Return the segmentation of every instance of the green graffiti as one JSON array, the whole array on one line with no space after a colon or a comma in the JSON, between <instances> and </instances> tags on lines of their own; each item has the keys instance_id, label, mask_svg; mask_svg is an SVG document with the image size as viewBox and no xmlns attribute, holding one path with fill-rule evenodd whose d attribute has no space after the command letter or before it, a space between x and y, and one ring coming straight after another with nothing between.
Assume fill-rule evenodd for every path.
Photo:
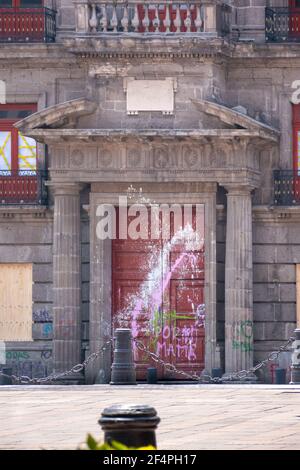
<instances>
[{"instance_id":1,"label":"green graffiti","mask_svg":"<svg viewBox=\"0 0 300 470\"><path fill-rule=\"evenodd\" d=\"M253 350L252 345L250 342L246 342L233 340L232 342L232 346L234 350L240 350L243 352L249 352Z\"/></svg>"},{"instance_id":2,"label":"green graffiti","mask_svg":"<svg viewBox=\"0 0 300 470\"><path fill-rule=\"evenodd\" d=\"M30 356L28 352L24 351L6 351L6 359L9 360L21 360L21 359L25 360L30 358Z\"/></svg>"},{"instance_id":3,"label":"green graffiti","mask_svg":"<svg viewBox=\"0 0 300 470\"><path fill-rule=\"evenodd\" d=\"M167 312L160 312L157 310L155 310L151 319L150 324L150 328L148 332L147 330L147 335L149 339L149 347L154 350L156 350L160 335L163 334L164 328L168 327L174 329L176 328L176 320L192 320L194 317L182 314L179 314L174 310Z\"/></svg>"},{"instance_id":4,"label":"green graffiti","mask_svg":"<svg viewBox=\"0 0 300 470\"><path fill-rule=\"evenodd\" d=\"M253 335L253 322L249 320L242 321L236 322L233 324L233 332L232 349L239 350L243 352L248 352L253 350L253 340L252 342Z\"/></svg>"},{"instance_id":5,"label":"green graffiti","mask_svg":"<svg viewBox=\"0 0 300 470\"><path fill-rule=\"evenodd\" d=\"M248 320L249 321L242 321L240 325L240 329L241 335L245 337L246 338L252 338L253 334L253 322Z\"/></svg>"}]
</instances>

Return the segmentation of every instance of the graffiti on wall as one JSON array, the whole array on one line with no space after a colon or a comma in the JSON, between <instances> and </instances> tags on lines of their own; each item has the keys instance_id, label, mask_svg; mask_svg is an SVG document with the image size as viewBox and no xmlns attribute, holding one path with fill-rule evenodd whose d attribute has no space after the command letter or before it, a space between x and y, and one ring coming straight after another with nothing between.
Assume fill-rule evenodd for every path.
<instances>
[{"instance_id":1,"label":"graffiti on wall","mask_svg":"<svg viewBox=\"0 0 300 470\"><path fill-rule=\"evenodd\" d=\"M52 322L53 320L53 316L48 310L44 309L40 309L33 312L33 321L36 322Z\"/></svg>"},{"instance_id":2,"label":"graffiti on wall","mask_svg":"<svg viewBox=\"0 0 300 470\"><path fill-rule=\"evenodd\" d=\"M42 333L43 337L49 338L47 337L51 336L52 338L53 330L53 324L51 323L44 323L42 327Z\"/></svg>"},{"instance_id":3,"label":"graffiti on wall","mask_svg":"<svg viewBox=\"0 0 300 470\"><path fill-rule=\"evenodd\" d=\"M233 332L232 349L239 350L243 352L248 352L253 350L253 322L249 320L242 321L238 321L233 324Z\"/></svg>"},{"instance_id":4,"label":"graffiti on wall","mask_svg":"<svg viewBox=\"0 0 300 470\"><path fill-rule=\"evenodd\" d=\"M188 361L196 360L197 336L197 332L198 328L205 327L205 305L202 304L197 307L195 314L190 315L186 314L178 313L174 310L167 312L162 312L158 310L154 311L153 315L150 321L149 328L144 332L149 338L149 346L158 356L162 355L186 359ZM178 326L178 322L185 322L187 320L188 324L184 323ZM195 322L191 324L191 319ZM173 342L174 338L178 340Z\"/></svg>"},{"instance_id":5,"label":"graffiti on wall","mask_svg":"<svg viewBox=\"0 0 300 470\"><path fill-rule=\"evenodd\" d=\"M118 327L131 328L134 338L144 338L147 345L156 355L172 362L198 362L203 361L205 317L204 288L203 282L204 276L204 264L203 260L204 240L199 240L199 235L188 225L183 229L177 231L169 242L164 243L162 248L156 247L149 256L144 258L141 271L147 273L137 290L127 295L125 302L118 300L118 304L123 306L115 316L115 323ZM134 357L136 362L147 362L148 358L145 353L142 358L140 351L134 346ZM177 308L171 309L167 306L173 305Z\"/></svg>"},{"instance_id":6,"label":"graffiti on wall","mask_svg":"<svg viewBox=\"0 0 300 470\"><path fill-rule=\"evenodd\" d=\"M12 374L19 376L25 376L38 378L45 377L52 373L53 368L52 357L52 350L12 350L10 351L6 351L6 366L12 367Z\"/></svg>"}]
</instances>

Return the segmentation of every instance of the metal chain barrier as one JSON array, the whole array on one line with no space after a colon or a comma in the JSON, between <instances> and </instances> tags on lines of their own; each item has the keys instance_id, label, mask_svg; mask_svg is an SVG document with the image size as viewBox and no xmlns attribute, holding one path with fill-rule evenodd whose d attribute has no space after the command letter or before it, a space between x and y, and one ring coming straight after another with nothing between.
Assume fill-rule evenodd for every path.
<instances>
[{"instance_id":1,"label":"metal chain barrier","mask_svg":"<svg viewBox=\"0 0 300 470\"><path fill-rule=\"evenodd\" d=\"M169 371L191 380L204 383L219 383L239 380L243 380L265 366L270 362L275 361L281 353L288 350L290 345L295 339L294 337L290 337L279 349L269 354L265 360L247 370L243 370L223 376L222 378L217 377L213 377L208 374L196 375L198 374L190 374L176 368L174 364L166 362L156 354L145 346L142 342L136 339L133 340L137 348L148 355L154 362L163 366ZM89 355L83 363L76 365L66 372L58 373L54 373L44 378L31 378L27 376L19 376L11 375L9 376L0 372L0 376L4 376L11 379L16 384L44 384L53 382L59 379L64 378L73 374L77 374L84 370L88 364L99 357L111 346L113 339L111 338L97 351Z\"/></svg>"},{"instance_id":2,"label":"metal chain barrier","mask_svg":"<svg viewBox=\"0 0 300 470\"><path fill-rule=\"evenodd\" d=\"M220 383L230 381L242 380L249 376L254 374L258 370L263 367L265 367L268 363L276 360L282 352L288 350L290 345L295 339L294 337L290 337L278 350L271 353L267 356L267 358L248 370L243 370L223 376L222 378L217 377L213 377L208 374L202 374L200 377L196 374L189 374L183 371L177 369L175 365L164 361L156 354L147 348L141 341L134 339L137 348L141 351L147 354L154 362L163 366L168 370L172 372L180 375L190 380L194 380L199 382L210 383Z\"/></svg>"},{"instance_id":3,"label":"metal chain barrier","mask_svg":"<svg viewBox=\"0 0 300 470\"><path fill-rule=\"evenodd\" d=\"M64 378L71 375L80 373L89 363L93 361L99 357L109 348L112 343L113 339L112 338L107 341L104 344L99 350L89 355L85 360L85 361L72 367L71 369L65 372L59 373L53 373L46 377L42 378L31 378L27 376L20 376L20 377L13 375L7 375L0 372L0 375L11 379L16 384L44 384L56 381L56 380Z\"/></svg>"}]
</instances>

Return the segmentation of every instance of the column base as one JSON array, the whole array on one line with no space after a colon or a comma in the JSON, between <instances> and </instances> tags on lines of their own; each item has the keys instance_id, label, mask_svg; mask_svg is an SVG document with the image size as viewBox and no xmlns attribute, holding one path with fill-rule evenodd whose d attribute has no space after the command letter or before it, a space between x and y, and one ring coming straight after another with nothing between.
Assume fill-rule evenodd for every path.
<instances>
[{"instance_id":1,"label":"column base","mask_svg":"<svg viewBox=\"0 0 300 470\"><path fill-rule=\"evenodd\" d=\"M300 385L300 365L292 365L291 368L291 382L288 384L293 385Z\"/></svg>"},{"instance_id":2,"label":"column base","mask_svg":"<svg viewBox=\"0 0 300 470\"><path fill-rule=\"evenodd\" d=\"M53 381L53 384L56 385L81 385L85 384L85 379L83 374L81 373L74 373L76 374L69 375L65 377L63 377Z\"/></svg>"},{"instance_id":3,"label":"column base","mask_svg":"<svg viewBox=\"0 0 300 470\"><path fill-rule=\"evenodd\" d=\"M257 376L254 374L250 374L246 377L242 379L237 378L232 379L228 379L228 376L232 373L224 373L222 377L222 383L225 384L256 384L258 380Z\"/></svg>"},{"instance_id":4,"label":"column base","mask_svg":"<svg viewBox=\"0 0 300 470\"><path fill-rule=\"evenodd\" d=\"M205 369L201 371L200 376L202 383L205 383L210 384L211 382L210 378L211 376L211 375L207 369Z\"/></svg>"}]
</instances>

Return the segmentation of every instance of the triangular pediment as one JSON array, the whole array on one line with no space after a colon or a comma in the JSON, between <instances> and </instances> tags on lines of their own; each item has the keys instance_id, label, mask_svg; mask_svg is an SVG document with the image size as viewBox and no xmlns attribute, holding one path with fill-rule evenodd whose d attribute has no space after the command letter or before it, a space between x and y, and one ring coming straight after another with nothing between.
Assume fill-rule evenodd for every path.
<instances>
[{"instance_id":1,"label":"triangular pediment","mask_svg":"<svg viewBox=\"0 0 300 470\"><path fill-rule=\"evenodd\" d=\"M52 106L37 112L15 124L18 129L25 135L32 137L41 142L64 140L116 140L132 138L145 139L168 139L172 138L189 139L201 139L207 137L223 138L228 139L236 137L255 138L277 142L280 134L278 130L248 116L239 111L214 102L203 100L191 100L192 104L203 114L210 117L204 127L180 129L157 129L153 127L146 129L132 129L107 128L103 125L99 128L80 128L80 118L97 112L97 104L85 98L80 98ZM211 124L218 122L218 125Z\"/></svg>"},{"instance_id":2,"label":"triangular pediment","mask_svg":"<svg viewBox=\"0 0 300 470\"><path fill-rule=\"evenodd\" d=\"M25 133L34 129L46 129L69 128L75 125L77 120L82 116L92 114L97 108L96 104L84 98L81 98L57 104L37 112L22 120L15 124L18 129Z\"/></svg>"},{"instance_id":3,"label":"triangular pediment","mask_svg":"<svg viewBox=\"0 0 300 470\"><path fill-rule=\"evenodd\" d=\"M230 128L235 129L242 129L250 131L259 131L263 134L270 137L277 138L280 134L279 130L257 120L252 118L246 114L240 112L236 109L230 108L224 105L218 103L205 100L199 100L191 99L192 103L196 106L197 109L207 115L212 116L219 119L223 123Z\"/></svg>"}]
</instances>

